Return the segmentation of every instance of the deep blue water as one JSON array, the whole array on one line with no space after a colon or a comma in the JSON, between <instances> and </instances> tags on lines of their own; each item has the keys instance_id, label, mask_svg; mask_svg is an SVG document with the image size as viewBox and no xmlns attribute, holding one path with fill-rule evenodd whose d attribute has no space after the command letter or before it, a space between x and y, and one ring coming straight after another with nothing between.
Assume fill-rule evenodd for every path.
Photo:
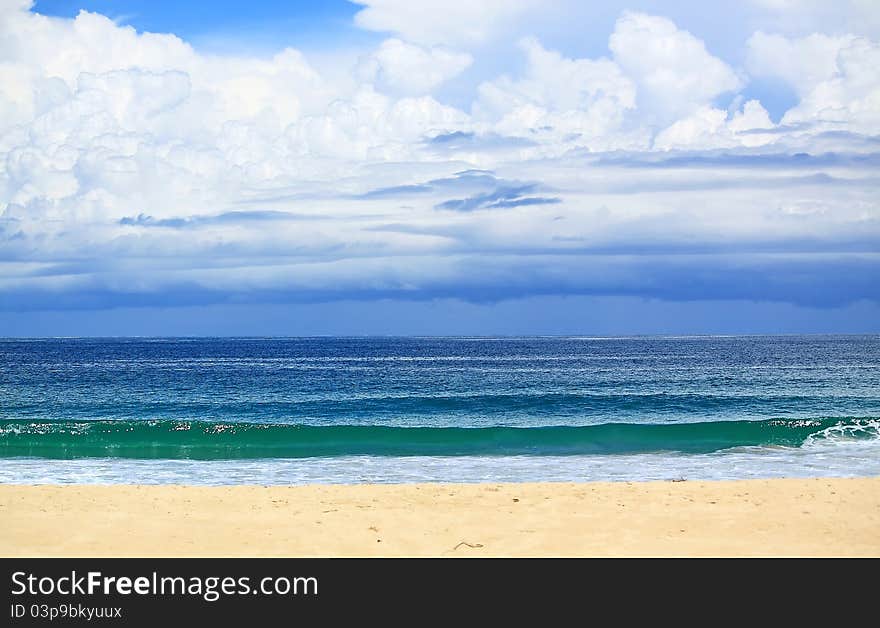
<instances>
[{"instance_id":1,"label":"deep blue water","mask_svg":"<svg viewBox=\"0 0 880 628\"><path fill-rule=\"evenodd\" d=\"M745 477L775 475L880 475L877 446L880 417L880 336L755 337L515 338L279 338L0 340L0 481L127 481L226 482L596 479L641 479L689 474L695 477Z\"/></svg>"}]
</instances>

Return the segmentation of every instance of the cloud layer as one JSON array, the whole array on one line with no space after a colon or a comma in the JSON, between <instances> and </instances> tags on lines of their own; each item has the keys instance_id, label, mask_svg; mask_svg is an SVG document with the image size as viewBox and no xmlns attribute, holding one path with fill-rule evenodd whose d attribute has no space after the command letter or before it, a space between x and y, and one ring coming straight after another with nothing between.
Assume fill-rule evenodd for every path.
<instances>
[{"instance_id":1,"label":"cloud layer","mask_svg":"<svg viewBox=\"0 0 880 628\"><path fill-rule=\"evenodd\" d=\"M174 35L141 33L92 12L67 19L39 16L22 0L0 1L0 310L30 310L386 299L493 301L537 295L600 295L681 301L737 299L835 307L862 300L880 301L880 176L880 44L868 35L774 32L770 22L742 43L742 64L720 58L711 45L666 17L627 11L618 16L601 55L578 57L530 34L529 23L540 7L532 2L421 3L365 0L355 23L386 38L373 47L338 56L330 73L304 51L288 48L269 56L206 54ZM757 80L787 86L798 101L775 120L748 89ZM515 33L515 60L498 72L489 58ZM777 16L782 9L764 4L759 10Z\"/></svg>"}]
</instances>

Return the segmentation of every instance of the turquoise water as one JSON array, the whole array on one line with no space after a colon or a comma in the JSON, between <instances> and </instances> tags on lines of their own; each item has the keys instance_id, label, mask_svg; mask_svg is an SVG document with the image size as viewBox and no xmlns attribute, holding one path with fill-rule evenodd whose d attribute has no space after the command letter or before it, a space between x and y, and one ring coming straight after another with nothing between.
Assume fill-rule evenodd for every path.
<instances>
[{"instance_id":1,"label":"turquoise water","mask_svg":"<svg viewBox=\"0 0 880 628\"><path fill-rule=\"evenodd\" d=\"M782 337L570 338L390 338L100 339L0 340L0 481L252 483L297 482L655 479L666 477L768 477L784 475L880 475L880 339L876 336L788 336Z\"/></svg>"},{"instance_id":2,"label":"turquoise water","mask_svg":"<svg viewBox=\"0 0 880 628\"><path fill-rule=\"evenodd\" d=\"M173 421L7 421L0 423L0 453L4 456L30 456L65 459L102 456L144 459L186 459L209 460L263 458L299 458L361 455L384 456L562 455L615 454L666 451L704 453L745 446L802 446L808 439L827 438L833 428L853 438L874 438L875 419L778 420L757 421L727 421L671 424L629 424L613 423L589 426L452 428L369 426L323 426Z\"/></svg>"}]
</instances>

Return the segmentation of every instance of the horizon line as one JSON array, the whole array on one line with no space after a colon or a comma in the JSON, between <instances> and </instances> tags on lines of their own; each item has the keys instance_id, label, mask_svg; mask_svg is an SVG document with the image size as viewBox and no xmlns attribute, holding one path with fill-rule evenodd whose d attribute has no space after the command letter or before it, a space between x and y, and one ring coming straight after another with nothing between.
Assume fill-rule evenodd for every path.
<instances>
[{"instance_id":1,"label":"horizon line","mask_svg":"<svg viewBox=\"0 0 880 628\"><path fill-rule=\"evenodd\" d=\"M496 339L547 338L595 340L655 338L673 339L678 338L737 338L760 337L801 337L805 336L818 337L849 337L880 336L879 331L866 331L864 332L785 332L763 333L667 333L645 334L494 334L320 334L294 335L110 335L57 335L29 336L0 336L0 341L31 340L69 340L86 339L103 340L126 339L201 340L215 339L270 340L299 339L392 339L396 338L411 339Z\"/></svg>"}]
</instances>

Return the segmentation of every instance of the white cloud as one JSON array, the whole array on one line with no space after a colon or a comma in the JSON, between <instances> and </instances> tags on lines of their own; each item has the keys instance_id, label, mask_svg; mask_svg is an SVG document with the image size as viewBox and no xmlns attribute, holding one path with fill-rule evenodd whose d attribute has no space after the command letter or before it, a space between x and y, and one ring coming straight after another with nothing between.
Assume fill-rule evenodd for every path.
<instances>
[{"instance_id":1,"label":"white cloud","mask_svg":"<svg viewBox=\"0 0 880 628\"><path fill-rule=\"evenodd\" d=\"M564 145L567 136L582 145L587 144L596 149L616 148L632 142L631 137L621 129L627 111L634 109L636 92L634 83L626 77L615 63L607 59L568 59L557 52L545 49L536 39L526 38L519 43L526 56L526 67L522 77L515 79L504 77L480 85L475 112L482 120L493 121L493 129L503 134L550 138Z\"/></svg>"},{"instance_id":2,"label":"white cloud","mask_svg":"<svg viewBox=\"0 0 880 628\"><path fill-rule=\"evenodd\" d=\"M735 94L742 81L732 68L708 52L704 43L667 19L628 12L617 21L607 57L581 58L557 51L571 47L530 37L519 38L521 57L497 70L480 57L497 51L487 43L526 3L455 3L445 15L434 5L371 3L360 22L401 35L372 49L333 57L339 68L318 71L311 57L291 48L267 57L205 54L174 35L144 34L87 11L72 19L48 18L25 11L27 3L0 0L0 246L9 264L0 261L0 287L25 291L160 291L169 286L209 290L411 291L439 286L453 295L460 284L499 290L504 281L573 284L589 261L572 254L583 248L637 250L647 242L684 247L696 242L785 243L788 238L866 238L875 233L878 213L870 137L815 133L824 129L878 133L877 44L863 38L840 35L793 39L755 34L749 66L754 74L791 82L802 99L776 127L761 103ZM790 163L785 151L837 152L841 164ZM466 83L454 108L434 90L457 79ZM475 273L468 261L483 259L492 273ZM458 40L471 47L469 54L444 47ZM780 167L748 160L762 154ZM865 161L845 161L857 149Z\"/></svg>"},{"instance_id":3,"label":"white cloud","mask_svg":"<svg viewBox=\"0 0 880 628\"><path fill-rule=\"evenodd\" d=\"M880 65L880 45L860 38L839 52L838 59L838 73L830 79L819 84L794 108L788 111L782 119L783 124L813 123L828 129L843 129L869 134L880 134L880 74L877 70Z\"/></svg>"},{"instance_id":4,"label":"white cloud","mask_svg":"<svg viewBox=\"0 0 880 628\"><path fill-rule=\"evenodd\" d=\"M781 80L789 84L802 96L807 94L820 83L833 77L838 71L837 57L842 49L852 44L856 37L852 36L828 36L817 32L802 38L790 39L780 34L768 34L758 30L747 42L747 66L750 74L755 77Z\"/></svg>"},{"instance_id":5,"label":"white cloud","mask_svg":"<svg viewBox=\"0 0 880 628\"><path fill-rule=\"evenodd\" d=\"M728 124L729 129L734 133L749 132L764 130L771 131L774 126L766 109L756 100L751 100L744 103L742 109L734 113Z\"/></svg>"},{"instance_id":6,"label":"white cloud","mask_svg":"<svg viewBox=\"0 0 880 628\"><path fill-rule=\"evenodd\" d=\"M333 102L323 115L306 117L289 127L286 134L291 150L303 157L318 155L347 160L376 160L381 161L413 158L419 140L425 135L441 133L467 124L466 116L460 111L442 105L429 96L404 98L395 101L367 87L362 89L349 100Z\"/></svg>"},{"instance_id":7,"label":"white cloud","mask_svg":"<svg viewBox=\"0 0 880 628\"><path fill-rule=\"evenodd\" d=\"M731 130L726 127L727 112L712 109L713 101L722 94L735 91L743 82L725 62L708 53L703 42L664 18L626 11L618 21L608 43L614 59L570 59L545 48L532 37L520 41L527 60L523 75L517 79L503 77L481 85L474 112L483 120L499 118L492 128L501 133L554 139L561 148L569 141L596 150L647 148L650 144L649 126L669 127L657 146L702 145L712 142L712 129L724 127L724 138L719 138L720 145L739 144L731 139Z\"/></svg>"},{"instance_id":8,"label":"white cloud","mask_svg":"<svg viewBox=\"0 0 880 628\"><path fill-rule=\"evenodd\" d=\"M526 67L523 78L516 81L504 78L481 87L487 91L495 87L500 93L494 96L486 94L487 105L496 110L507 111L525 103L534 103L554 111L577 110L587 110L605 99L613 101L613 108L629 109L635 107L635 87L617 65L607 59L569 59L555 51L547 50L535 38L526 38L519 43L526 56Z\"/></svg>"},{"instance_id":9,"label":"white cloud","mask_svg":"<svg viewBox=\"0 0 880 628\"><path fill-rule=\"evenodd\" d=\"M844 130L868 134L880 133L880 61L880 44L864 38L850 35L833 37L815 33L806 37L790 39L780 35L769 35L759 32L749 39L749 68L754 75L781 80L791 85L801 97L800 103L785 113L782 124L813 126L817 130Z\"/></svg>"},{"instance_id":10,"label":"white cloud","mask_svg":"<svg viewBox=\"0 0 880 628\"><path fill-rule=\"evenodd\" d=\"M824 0L751 0L751 4L758 9L763 22L768 19L773 29L790 34L812 33L818 31L833 32L845 32L872 37L880 37L880 5L874 0L838 0L831 2Z\"/></svg>"},{"instance_id":11,"label":"white cloud","mask_svg":"<svg viewBox=\"0 0 880 628\"><path fill-rule=\"evenodd\" d=\"M82 74L100 75L123 70L162 74L170 71L188 75L192 90L188 111L176 114L185 121L175 129L175 133L183 133L190 129L217 128L227 120L255 116L266 113L277 116L280 123L289 123L299 115L304 105L320 106L329 100L328 89L296 50L284 50L269 60L199 55L187 44L175 36L149 33L138 34L132 27L119 26L104 16L83 11L74 19L49 18L19 10L7 12L0 24L0 55L5 61L3 65L5 73L15 73L11 98L6 98L5 108L11 108L10 99L15 105L14 114L0 121L0 131L7 124L30 119L39 113L37 100L40 90L33 88L48 79L61 79L71 91L82 90L80 83ZM135 100L155 97L142 91Z\"/></svg>"},{"instance_id":12,"label":"white cloud","mask_svg":"<svg viewBox=\"0 0 880 628\"><path fill-rule=\"evenodd\" d=\"M758 101L750 100L731 116L727 111L706 106L700 109L690 116L677 121L658 134L654 141L654 148L661 150L708 150L722 148L761 146L776 141L777 137L772 131L774 126L768 113Z\"/></svg>"},{"instance_id":13,"label":"white cloud","mask_svg":"<svg viewBox=\"0 0 880 628\"><path fill-rule=\"evenodd\" d=\"M97 14L82 12L74 19L49 18L28 12L23 4L4 8L0 22L0 78L4 86L0 98L0 172L0 200L7 216L36 223L43 216L112 221L146 207L156 217L214 212L235 203L248 187L286 186L303 177L330 176L339 170L333 160L411 159L423 135L467 125L466 115L427 96L405 98L324 80L298 50L286 49L269 58L204 55L173 35L141 34ZM379 83L403 83L408 68L414 75L408 87L439 81L469 61L468 56L433 48L421 51L419 64L403 67L409 60L383 56Z\"/></svg>"},{"instance_id":14,"label":"white cloud","mask_svg":"<svg viewBox=\"0 0 880 628\"><path fill-rule=\"evenodd\" d=\"M414 95L426 94L437 86L459 74L473 63L473 59L469 54L458 52L441 47L426 48L393 38L384 41L379 48L363 58L358 67L358 76L362 81L374 83L392 92Z\"/></svg>"},{"instance_id":15,"label":"white cloud","mask_svg":"<svg viewBox=\"0 0 880 628\"><path fill-rule=\"evenodd\" d=\"M353 0L364 7L355 17L356 24L366 29L397 34L407 40L422 44L436 44L451 45L481 43L500 31L514 19L533 9L547 9L549 2L532 0Z\"/></svg>"},{"instance_id":16,"label":"white cloud","mask_svg":"<svg viewBox=\"0 0 880 628\"><path fill-rule=\"evenodd\" d=\"M626 74L636 81L639 91L638 104L641 112L653 115L658 123L667 123L691 114L711 103L717 97L727 92L732 92L741 86L741 80L728 65L708 52L703 42L686 31L678 29L674 23L664 18L626 11L618 21L609 43L615 62L621 66Z\"/></svg>"}]
</instances>

